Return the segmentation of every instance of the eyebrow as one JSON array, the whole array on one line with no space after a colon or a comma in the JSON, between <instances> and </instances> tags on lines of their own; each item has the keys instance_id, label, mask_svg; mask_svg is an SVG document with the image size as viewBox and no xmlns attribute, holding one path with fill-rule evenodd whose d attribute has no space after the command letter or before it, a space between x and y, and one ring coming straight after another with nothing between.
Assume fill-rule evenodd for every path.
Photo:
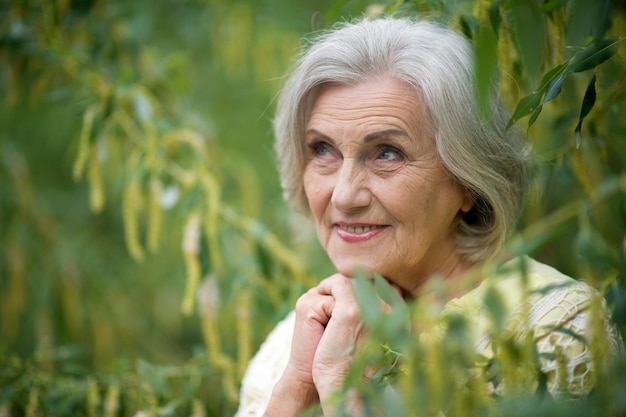
<instances>
[{"instance_id":1,"label":"eyebrow","mask_svg":"<svg viewBox=\"0 0 626 417\"><path fill-rule=\"evenodd\" d=\"M305 133L305 138L311 135L317 136L324 140L329 142L334 143L334 140L330 137L315 129L308 129Z\"/></svg>"},{"instance_id":2,"label":"eyebrow","mask_svg":"<svg viewBox=\"0 0 626 417\"><path fill-rule=\"evenodd\" d=\"M390 136L401 136L409 138L409 135L404 131L400 129L388 129L382 131L374 132L369 134L364 137L364 142L370 142L374 140Z\"/></svg>"},{"instance_id":3,"label":"eyebrow","mask_svg":"<svg viewBox=\"0 0 626 417\"><path fill-rule=\"evenodd\" d=\"M404 131L400 129L388 129L386 130L379 131L368 134L364 138L364 142L366 143L382 138L389 136L401 136L409 138L409 135ZM314 135L332 143L335 141L330 137L319 131L315 129L310 129L305 132L305 137L310 135Z\"/></svg>"}]
</instances>

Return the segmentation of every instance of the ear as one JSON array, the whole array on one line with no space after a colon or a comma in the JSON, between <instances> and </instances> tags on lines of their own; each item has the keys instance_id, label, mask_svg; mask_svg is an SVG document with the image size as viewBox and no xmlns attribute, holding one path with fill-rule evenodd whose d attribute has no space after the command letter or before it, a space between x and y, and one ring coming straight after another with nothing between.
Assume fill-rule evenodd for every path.
<instances>
[{"instance_id":1,"label":"ear","mask_svg":"<svg viewBox=\"0 0 626 417\"><path fill-rule=\"evenodd\" d=\"M460 210L464 213L468 213L472 208L475 202L476 198L476 197L475 193L467 189L465 189L464 196Z\"/></svg>"}]
</instances>

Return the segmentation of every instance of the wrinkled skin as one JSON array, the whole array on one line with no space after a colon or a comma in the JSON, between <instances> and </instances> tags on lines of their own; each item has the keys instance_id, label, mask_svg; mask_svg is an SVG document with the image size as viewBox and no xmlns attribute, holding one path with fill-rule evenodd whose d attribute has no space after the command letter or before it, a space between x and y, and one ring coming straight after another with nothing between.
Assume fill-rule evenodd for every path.
<instances>
[{"instance_id":1,"label":"wrinkled skin","mask_svg":"<svg viewBox=\"0 0 626 417\"><path fill-rule=\"evenodd\" d=\"M454 181L439 162L428 116L415 89L393 78L383 77L352 86L328 86L322 89L312 108L304 140L307 158L303 177L305 190L319 239L338 272L311 289L298 300L292 349L286 370L274 390L265 416L294 416L305 407L320 401L325 417L335 414L329 399L333 391L341 387L354 355L365 335L353 289L352 275L358 269L381 274L401 292L417 294L428 277L436 274L454 282L470 267L457 252L452 233L455 220L458 215L471 209L472 202L463 188ZM350 413L358 416L358 401L354 401Z\"/></svg>"}]
</instances>

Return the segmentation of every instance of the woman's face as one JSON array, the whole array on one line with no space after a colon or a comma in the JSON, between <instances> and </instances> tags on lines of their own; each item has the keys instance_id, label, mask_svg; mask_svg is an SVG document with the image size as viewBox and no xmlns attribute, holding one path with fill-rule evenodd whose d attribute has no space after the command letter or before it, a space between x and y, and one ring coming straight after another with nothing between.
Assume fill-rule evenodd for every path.
<instances>
[{"instance_id":1,"label":"woman's face","mask_svg":"<svg viewBox=\"0 0 626 417\"><path fill-rule=\"evenodd\" d=\"M304 188L316 225L318 238L338 271L347 276L360 269L378 273L408 291L416 290L430 275L455 276L467 267L456 250L452 230L458 211L468 211L472 206L463 188L452 179L438 159L429 119L415 89L406 83L388 77L369 81L353 86L327 86L322 89L314 103L307 126L304 141L306 160L304 175Z\"/></svg>"}]
</instances>

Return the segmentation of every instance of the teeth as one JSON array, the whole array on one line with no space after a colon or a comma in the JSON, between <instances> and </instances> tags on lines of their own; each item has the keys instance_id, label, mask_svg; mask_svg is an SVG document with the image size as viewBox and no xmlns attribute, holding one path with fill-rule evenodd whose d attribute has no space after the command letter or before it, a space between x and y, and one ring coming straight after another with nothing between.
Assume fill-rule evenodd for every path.
<instances>
[{"instance_id":1,"label":"teeth","mask_svg":"<svg viewBox=\"0 0 626 417\"><path fill-rule=\"evenodd\" d=\"M345 226L341 226L343 229L349 232L354 233L361 234L359 233L364 233L376 228L376 226L359 226L355 227Z\"/></svg>"}]
</instances>

